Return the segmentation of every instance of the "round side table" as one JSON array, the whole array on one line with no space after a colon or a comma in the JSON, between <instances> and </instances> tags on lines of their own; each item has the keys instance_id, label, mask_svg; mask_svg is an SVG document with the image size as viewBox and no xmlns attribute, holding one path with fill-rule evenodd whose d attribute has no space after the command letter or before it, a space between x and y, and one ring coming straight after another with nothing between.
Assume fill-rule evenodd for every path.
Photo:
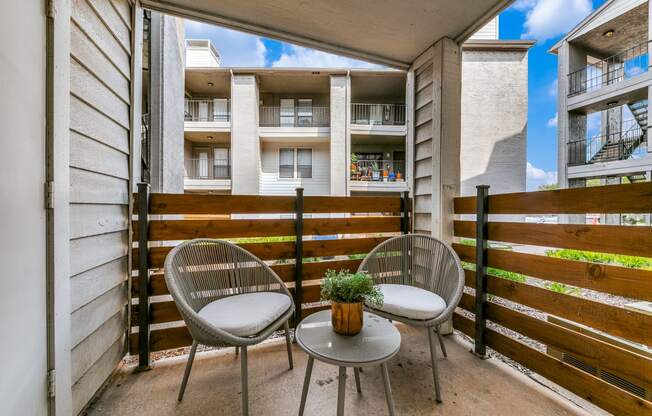
<instances>
[{"instance_id":1,"label":"round side table","mask_svg":"<svg viewBox=\"0 0 652 416\"><path fill-rule=\"evenodd\" d=\"M390 359L399 351L401 340L399 331L386 319L364 311L364 324L360 333L354 336L345 336L335 333L331 325L331 310L324 310L311 315L304 319L297 328L295 335L297 343L309 355L300 403L299 416L303 414L310 382L314 359L334 365L339 366L338 387L337 416L344 415L344 407L346 376L346 368L353 366L357 390L361 392L358 368L380 365L383 379L387 403L390 415L394 416L394 405L386 362Z\"/></svg>"}]
</instances>

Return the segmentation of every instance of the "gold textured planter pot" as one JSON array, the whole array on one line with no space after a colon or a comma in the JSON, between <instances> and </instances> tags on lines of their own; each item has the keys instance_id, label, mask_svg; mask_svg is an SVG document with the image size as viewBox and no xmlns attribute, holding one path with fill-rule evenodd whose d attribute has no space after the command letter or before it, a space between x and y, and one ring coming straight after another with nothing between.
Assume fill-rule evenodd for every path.
<instances>
[{"instance_id":1,"label":"gold textured planter pot","mask_svg":"<svg viewBox=\"0 0 652 416\"><path fill-rule=\"evenodd\" d=\"M361 331L363 323L363 302L353 303L341 303L333 302L331 308L332 318L331 316L333 330L337 333L343 335L350 336L358 334Z\"/></svg>"}]
</instances>

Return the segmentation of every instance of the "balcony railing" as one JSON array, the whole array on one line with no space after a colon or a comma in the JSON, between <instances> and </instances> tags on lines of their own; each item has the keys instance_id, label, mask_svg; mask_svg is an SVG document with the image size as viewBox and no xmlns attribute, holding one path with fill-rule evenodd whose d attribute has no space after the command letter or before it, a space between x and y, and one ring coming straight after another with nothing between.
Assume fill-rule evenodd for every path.
<instances>
[{"instance_id":1,"label":"balcony railing","mask_svg":"<svg viewBox=\"0 0 652 416\"><path fill-rule=\"evenodd\" d=\"M622 132L605 135L597 136L587 139L572 141L567 144L568 148L568 165L573 166L620 160L625 160L643 153L641 144L646 143L646 135L639 126Z\"/></svg>"},{"instance_id":2,"label":"balcony railing","mask_svg":"<svg viewBox=\"0 0 652 416\"><path fill-rule=\"evenodd\" d=\"M585 67L568 74L569 89L568 96L570 97L596 90L605 86L617 83L632 78L648 71L648 47L647 43L642 43L625 51L589 65Z\"/></svg>"},{"instance_id":3,"label":"balcony railing","mask_svg":"<svg viewBox=\"0 0 652 416\"><path fill-rule=\"evenodd\" d=\"M210 158L206 159L185 159L185 177L188 179L231 179L231 170L230 161L227 159L217 159Z\"/></svg>"},{"instance_id":4,"label":"balcony railing","mask_svg":"<svg viewBox=\"0 0 652 416\"><path fill-rule=\"evenodd\" d=\"M278 107L262 106L259 111L259 125L262 127L328 127L330 124L330 118L329 107Z\"/></svg>"},{"instance_id":5,"label":"balcony railing","mask_svg":"<svg viewBox=\"0 0 652 416\"><path fill-rule=\"evenodd\" d=\"M405 180L405 160L359 160L356 162L352 162L350 179L356 181L368 181L401 182Z\"/></svg>"},{"instance_id":6,"label":"balcony railing","mask_svg":"<svg viewBox=\"0 0 652 416\"><path fill-rule=\"evenodd\" d=\"M214 99L185 99L185 121L210 122L230 122L230 100L221 98L216 98Z\"/></svg>"},{"instance_id":7,"label":"balcony railing","mask_svg":"<svg viewBox=\"0 0 652 416\"><path fill-rule=\"evenodd\" d=\"M353 124L366 125L405 125L405 111L406 109L404 104L380 104L358 103L351 103L351 119Z\"/></svg>"}]
</instances>

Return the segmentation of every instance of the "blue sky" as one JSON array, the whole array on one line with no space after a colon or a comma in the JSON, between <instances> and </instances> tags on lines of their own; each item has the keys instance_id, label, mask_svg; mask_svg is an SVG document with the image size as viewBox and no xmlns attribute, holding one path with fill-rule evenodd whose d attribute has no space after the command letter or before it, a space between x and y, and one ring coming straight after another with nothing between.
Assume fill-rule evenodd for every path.
<instances>
[{"instance_id":1,"label":"blue sky","mask_svg":"<svg viewBox=\"0 0 652 416\"><path fill-rule=\"evenodd\" d=\"M541 184L555 182L557 169L556 162L557 153L556 138L556 99L557 59L547 51L559 38L606 0L516 0L514 4L500 15L500 39L532 39L538 41L529 54L529 101L528 124L528 189L532 190ZM317 67L368 67L374 65L344 57L334 55L273 40L194 22L185 22L186 38L208 38L214 43L221 56L223 66L246 66Z\"/></svg>"}]
</instances>

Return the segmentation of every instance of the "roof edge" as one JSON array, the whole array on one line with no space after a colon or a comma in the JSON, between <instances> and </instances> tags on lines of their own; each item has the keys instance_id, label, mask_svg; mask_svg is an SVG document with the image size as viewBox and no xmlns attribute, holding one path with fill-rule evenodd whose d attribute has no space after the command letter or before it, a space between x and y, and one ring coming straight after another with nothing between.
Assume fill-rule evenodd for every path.
<instances>
[{"instance_id":1,"label":"roof edge","mask_svg":"<svg viewBox=\"0 0 652 416\"><path fill-rule=\"evenodd\" d=\"M468 41L462 44L462 50L489 50L512 51L527 51L537 43L533 40L471 40L473 41Z\"/></svg>"}]
</instances>

